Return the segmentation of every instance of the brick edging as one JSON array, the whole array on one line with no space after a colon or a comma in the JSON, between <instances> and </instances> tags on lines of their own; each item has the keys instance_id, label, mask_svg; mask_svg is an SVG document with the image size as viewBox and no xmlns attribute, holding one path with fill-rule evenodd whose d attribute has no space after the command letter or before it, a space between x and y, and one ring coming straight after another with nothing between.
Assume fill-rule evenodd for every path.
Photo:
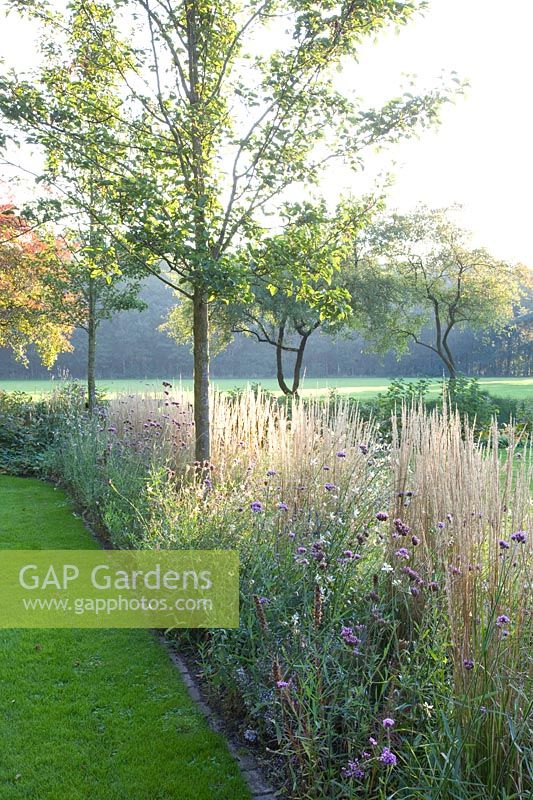
<instances>
[{"instance_id":1,"label":"brick edging","mask_svg":"<svg viewBox=\"0 0 533 800\"><path fill-rule=\"evenodd\" d=\"M170 659L179 672L190 697L201 712L210 728L217 733L223 733L226 739L229 751L237 763L251 793L251 800L279 800L279 796L267 782L257 761L251 753L243 753L235 742L228 736L221 718L210 708L203 698L198 685L187 665L164 635L156 632L157 637L166 650Z\"/></svg>"}]
</instances>

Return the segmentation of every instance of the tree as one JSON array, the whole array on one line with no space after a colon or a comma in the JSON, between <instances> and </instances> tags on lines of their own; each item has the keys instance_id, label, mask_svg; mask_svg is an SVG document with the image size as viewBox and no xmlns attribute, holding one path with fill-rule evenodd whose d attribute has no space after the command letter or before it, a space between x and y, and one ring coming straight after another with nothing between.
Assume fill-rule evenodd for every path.
<instances>
[{"instance_id":1,"label":"tree","mask_svg":"<svg viewBox=\"0 0 533 800\"><path fill-rule=\"evenodd\" d=\"M485 249L470 247L468 234L452 221L448 209L431 210L421 207L411 214L403 215L395 213L377 222L364 245L355 245L356 268L351 292L365 320L365 334L379 349L388 349L393 345L400 353L411 340L437 354L444 364L451 379L456 377L457 367L450 341L451 331L469 326L473 330L501 330L514 315L527 274L526 267L507 263L494 257ZM430 339L421 338L425 325L433 332Z\"/></svg>"},{"instance_id":2,"label":"tree","mask_svg":"<svg viewBox=\"0 0 533 800\"><path fill-rule=\"evenodd\" d=\"M319 4L305 0L251 0L246 4L230 0L178 0L174 3L130 0L127 4L103 0L72 0L64 15L49 12L43 1L10 0L12 6L41 20L49 29L46 66L26 81L10 75L0 80L0 111L29 140L53 145L57 161L90 162L99 184L115 202L116 219L103 219L91 208L92 217L136 256L142 267L171 285L193 304L194 400L197 460L209 458L209 302L251 297L249 267L232 255L245 241L261 236L266 214L275 212L289 188L315 184L333 159L342 160L348 168L358 169L363 148L393 141L434 120L446 94L436 91L420 96L407 94L376 110L364 110L334 88L333 71L345 58L356 55L361 41L391 24L405 24L420 5L416 1L399 3L394 0L324 0ZM94 94L84 73L89 61L92 81L103 73L118 90L115 103ZM104 120L111 120L116 136L101 130ZM134 27L120 40L116 26L126 27ZM80 40L85 43L81 70L78 56ZM276 47L262 47L260 42L276 42ZM70 201L85 202L69 191Z\"/></svg>"},{"instance_id":3,"label":"tree","mask_svg":"<svg viewBox=\"0 0 533 800\"><path fill-rule=\"evenodd\" d=\"M91 414L96 404L96 377L97 335L101 321L110 319L119 312L136 309L141 310L145 308L145 303L139 299L140 281L137 270L131 268L127 254L120 255L108 240L95 225L89 225L88 230L83 228L77 232L73 232L67 241L70 254L68 269L48 275L48 281L56 291L71 292L77 300L65 312L73 325L85 331L87 338L87 385L88 409ZM115 274L113 280L108 276ZM83 241L84 235L87 241Z\"/></svg>"},{"instance_id":4,"label":"tree","mask_svg":"<svg viewBox=\"0 0 533 800\"><path fill-rule=\"evenodd\" d=\"M213 315L216 330L222 332L222 340L226 345L229 340L227 333L243 333L275 348L276 358L276 374L279 387L285 395L298 396L304 354L310 336L321 327L332 332L339 331L351 313L351 299L346 287L346 268L354 236L368 221L371 212L379 202L369 198L358 204L352 201L339 204L333 213L329 213L325 203L286 204L282 210L282 232L266 238L256 246L247 248L240 256L253 263L252 295L253 301L216 306ZM285 376L284 357L286 353L294 354L292 382L288 384ZM179 313L174 312L170 321L174 318L174 331L179 324Z\"/></svg>"},{"instance_id":5,"label":"tree","mask_svg":"<svg viewBox=\"0 0 533 800\"><path fill-rule=\"evenodd\" d=\"M62 242L52 236L37 235L27 220L20 216L12 204L2 204L0 208L0 346L10 348L19 360L25 361L28 346L34 344L46 366L51 366L59 353L71 349L69 342L72 326L69 317L69 310L76 305L73 293L55 289L50 282L50 275L68 273L68 254Z\"/></svg>"}]
</instances>

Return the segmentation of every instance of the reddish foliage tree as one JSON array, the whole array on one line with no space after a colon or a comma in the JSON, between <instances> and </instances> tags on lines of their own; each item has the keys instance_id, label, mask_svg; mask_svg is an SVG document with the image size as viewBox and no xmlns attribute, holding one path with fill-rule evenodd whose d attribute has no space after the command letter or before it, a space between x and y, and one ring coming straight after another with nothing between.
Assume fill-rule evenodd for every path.
<instances>
[{"instance_id":1,"label":"reddish foliage tree","mask_svg":"<svg viewBox=\"0 0 533 800\"><path fill-rule=\"evenodd\" d=\"M76 295L57 289L57 275L68 274L69 253L63 241L52 235L36 231L24 217L19 214L13 204L0 204L0 346L10 348L18 359L25 360L28 346L34 344L45 365L51 366L58 354L72 349L69 340L72 330L72 310L77 304Z\"/></svg>"}]
</instances>

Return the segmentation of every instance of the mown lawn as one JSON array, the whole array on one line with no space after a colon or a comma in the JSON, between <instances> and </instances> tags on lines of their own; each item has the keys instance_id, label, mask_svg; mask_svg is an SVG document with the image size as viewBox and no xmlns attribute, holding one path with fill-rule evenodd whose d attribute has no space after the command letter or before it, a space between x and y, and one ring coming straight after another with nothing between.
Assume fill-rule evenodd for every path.
<instances>
[{"instance_id":1,"label":"mown lawn","mask_svg":"<svg viewBox=\"0 0 533 800\"><path fill-rule=\"evenodd\" d=\"M222 737L211 732L190 698L163 648L148 630L54 630L0 630L0 798L7 800L243 800L250 796ZM94 549L97 545L73 512L63 492L36 480L0 476L0 549Z\"/></svg>"},{"instance_id":2,"label":"mown lawn","mask_svg":"<svg viewBox=\"0 0 533 800\"><path fill-rule=\"evenodd\" d=\"M349 395L364 399L370 398L381 392L385 391L390 382L387 378L347 378L307 378L303 383L302 395L306 396L327 394L329 390L334 388L344 395ZM177 387L181 386L187 390L192 390L192 381L166 377L160 379L98 380L98 387L110 395L126 393L159 392L163 380L169 380ZM486 377L479 380L481 386L494 396L524 400L533 400L533 377L525 378L496 378ZM0 380L0 390L11 391L25 391L37 397L52 391L59 382L50 380ZM260 383L265 389L279 394L279 388L275 379L244 379L232 378L220 379L214 378L213 385L223 392L252 383ZM438 382L434 381L435 385L434 394L438 392ZM410 381L417 379L406 379Z\"/></svg>"}]
</instances>

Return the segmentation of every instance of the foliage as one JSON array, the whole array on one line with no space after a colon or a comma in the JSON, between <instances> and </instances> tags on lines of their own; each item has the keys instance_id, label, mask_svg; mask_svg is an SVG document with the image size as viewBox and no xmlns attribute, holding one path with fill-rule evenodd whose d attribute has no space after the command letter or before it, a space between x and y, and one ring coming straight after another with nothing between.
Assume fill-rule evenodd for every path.
<instances>
[{"instance_id":1,"label":"foliage","mask_svg":"<svg viewBox=\"0 0 533 800\"><path fill-rule=\"evenodd\" d=\"M0 205L0 345L11 349L18 358L24 361L27 347L34 343L44 363L49 367L60 352L70 349L69 338L72 331L72 324L68 312L75 303L75 294L51 286L51 276L55 274L67 274L68 254L63 242L49 235L37 235L28 220L18 214L11 204Z\"/></svg>"},{"instance_id":2,"label":"foliage","mask_svg":"<svg viewBox=\"0 0 533 800\"><path fill-rule=\"evenodd\" d=\"M253 299L212 304L210 314L212 337L217 353L228 346L234 334L242 334L275 347L278 385L285 395L298 395L303 359L309 337L321 327L333 334L347 325L352 309L346 272L355 234L365 225L378 201L367 198L364 203L342 202L333 213L328 212L325 203L286 204L282 210L283 232L266 237L260 243L242 248L237 257L253 263L254 276L251 282ZM163 328L180 343L192 339L192 315L189 307L181 304L172 309ZM295 354L292 384L286 381L283 357L285 353Z\"/></svg>"},{"instance_id":3,"label":"foliage","mask_svg":"<svg viewBox=\"0 0 533 800\"><path fill-rule=\"evenodd\" d=\"M79 419L80 412L84 409L86 400L84 391L76 384L66 384L44 400L33 402L31 396L23 392L11 393L0 391L0 471L18 475L32 475L41 473L47 450L56 442L57 430L67 429L74 419Z\"/></svg>"},{"instance_id":4,"label":"foliage","mask_svg":"<svg viewBox=\"0 0 533 800\"><path fill-rule=\"evenodd\" d=\"M390 346L392 336L399 351L405 348L409 339L436 353L445 365L451 377L456 376L456 365L450 340L451 332L468 324L474 330L502 329L512 318L523 294L529 271L521 265L511 265L495 258L486 249L470 247L467 234L451 221L448 210L429 210L422 207L410 215L392 214L376 224L357 263L353 296L366 305L367 322L365 332L378 347ZM432 328L430 341L420 339L422 329L430 323Z\"/></svg>"}]
</instances>

